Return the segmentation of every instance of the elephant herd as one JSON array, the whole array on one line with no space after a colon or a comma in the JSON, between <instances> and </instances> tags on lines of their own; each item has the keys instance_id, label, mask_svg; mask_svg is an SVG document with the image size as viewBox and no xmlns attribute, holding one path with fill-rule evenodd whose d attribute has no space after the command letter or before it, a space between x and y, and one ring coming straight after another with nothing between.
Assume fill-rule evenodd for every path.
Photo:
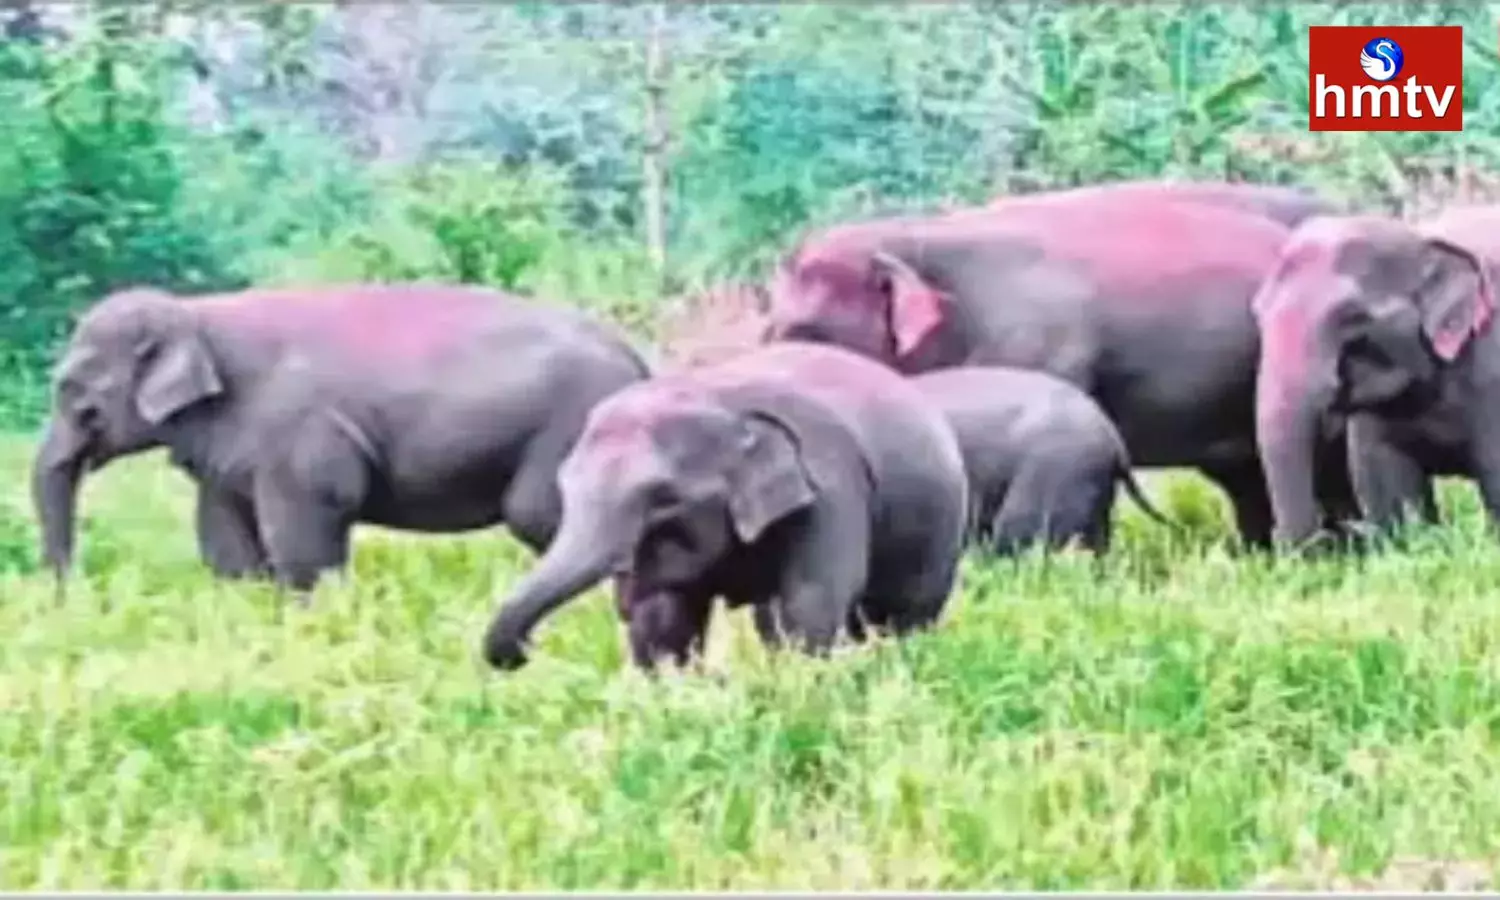
<instances>
[{"instance_id":1,"label":"elephant herd","mask_svg":"<svg viewBox=\"0 0 1500 900\"><path fill-rule=\"evenodd\" d=\"M1037 544L1107 550L1117 485L1163 523L1132 477L1132 466L1195 468L1227 492L1242 539L1254 547L1297 546L1332 535L1387 530L1412 513L1436 521L1433 476L1472 476L1492 516L1500 516L1500 362L1491 271L1500 261L1500 208L1465 207L1419 223L1343 210L1300 190L1262 185L1137 181L1004 198L987 206L848 223L809 233L785 254L764 285L768 325L758 345L709 364L658 371L620 333L578 311L477 287L420 284L253 290L189 299L146 288L115 292L84 313L56 367L53 409L32 472L46 561L61 578L70 566L82 474L121 456L161 446L197 486L196 528L201 557L221 577L268 577L301 594L346 562L354 523L447 533L503 524L539 558L502 603L484 638L484 657L498 669L522 665L533 631L553 609L608 580L637 666L687 662L701 651L713 605L749 606L762 641L814 653L872 634L902 635L936 623L956 585L959 557L971 539L1007 555Z\"/></svg>"}]
</instances>

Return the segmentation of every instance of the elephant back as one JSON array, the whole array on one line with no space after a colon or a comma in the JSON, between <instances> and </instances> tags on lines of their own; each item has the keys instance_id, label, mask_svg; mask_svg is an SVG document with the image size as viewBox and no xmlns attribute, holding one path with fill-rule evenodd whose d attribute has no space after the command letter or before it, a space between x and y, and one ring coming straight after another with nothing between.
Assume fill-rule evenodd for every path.
<instances>
[{"instance_id":1,"label":"elephant back","mask_svg":"<svg viewBox=\"0 0 1500 900\"><path fill-rule=\"evenodd\" d=\"M958 442L947 422L904 377L882 365L836 347L790 342L770 345L694 374L714 386L729 405L773 415L819 442L826 438L831 449L823 465L845 465L852 454L861 458L874 490L874 520L886 533L902 533L915 528L947 528L946 516L960 523L967 500L968 483Z\"/></svg>"},{"instance_id":2,"label":"elephant back","mask_svg":"<svg viewBox=\"0 0 1500 900\"><path fill-rule=\"evenodd\" d=\"M357 284L310 287L261 288L188 298L187 302L206 324L223 334L234 333L236 340L298 353L311 348L354 371L368 369L383 372L402 364L420 365L544 346L580 358L608 359L644 378L649 367L622 334L583 311L498 290L467 285L413 284Z\"/></svg>"},{"instance_id":3,"label":"elephant back","mask_svg":"<svg viewBox=\"0 0 1500 900\"><path fill-rule=\"evenodd\" d=\"M1021 204L1043 202L1087 202L1100 198L1125 198L1140 204L1186 202L1240 211L1263 217L1290 228L1316 215L1336 214L1342 209L1308 190L1294 187L1243 182L1220 182L1137 180L1092 185L1023 195L997 198L991 205L1014 207Z\"/></svg>"}]
</instances>

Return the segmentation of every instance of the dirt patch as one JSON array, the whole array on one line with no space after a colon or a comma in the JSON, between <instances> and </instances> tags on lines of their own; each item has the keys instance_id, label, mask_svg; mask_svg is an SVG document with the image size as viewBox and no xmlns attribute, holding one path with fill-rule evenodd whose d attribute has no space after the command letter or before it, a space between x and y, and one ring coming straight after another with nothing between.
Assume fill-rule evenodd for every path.
<instances>
[{"instance_id":1,"label":"dirt patch","mask_svg":"<svg viewBox=\"0 0 1500 900\"><path fill-rule=\"evenodd\" d=\"M1383 871L1375 875L1351 876L1340 872L1338 852L1325 848L1304 851L1295 865L1266 873L1251 881L1247 889L1263 891L1342 891L1407 892L1426 891L1471 892L1489 891L1494 881L1492 867L1489 862L1473 860L1442 860L1411 857L1398 857L1391 860Z\"/></svg>"},{"instance_id":2,"label":"dirt patch","mask_svg":"<svg viewBox=\"0 0 1500 900\"><path fill-rule=\"evenodd\" d=\"M707 287L669 300L668 312L661 323L659 335L663 364L668 369L688 368L722 361L757 346L766 322L765 312L767 296L763 286L752 283L727 283Z\"/></svg>"}]
</instances>

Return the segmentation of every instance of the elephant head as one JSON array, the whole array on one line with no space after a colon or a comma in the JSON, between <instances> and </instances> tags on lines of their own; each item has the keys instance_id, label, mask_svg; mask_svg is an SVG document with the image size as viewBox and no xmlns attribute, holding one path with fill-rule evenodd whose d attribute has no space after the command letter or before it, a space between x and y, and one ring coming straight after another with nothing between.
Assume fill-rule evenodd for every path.
<instances>
[{"instance_id":1,"label":"elephant head","mask_svg":"<svg viewBox=\"0 0 1500 900\"><path fill-rule=\"evenodd\" d=\"M1468 247L1399 222L1371 217L1318 217L1305 222L1288 240L1277 268L1255 298L1254 308L1261 332L1261 354L1256 393L1258 442L1276 516L1276 536L1283 541L1301 541L1316 532L1313 447L1336 416L1362 411L1410 414L1436 399L1445 372L1464 363L1465 353L1493 316L1494 300L1489 263Z\"/></svg>"},{"instance_id":2,"label":"elephant head","mask_svg":"<svg viewBox=\"0 0 1500 900\"><path fill-rule=\"evenodd\" d=\"M731 409L709 392L686 385L668 388L661 381L627 388L595 407L575 448L560 467L558 481L563 500L562 522L556 537L537 564L512 591L489 628L485 642L485 658L498 669L522 666L529 633L547 614L612 574L649 579L656 587L686 584L704 576L734 545L755 543L774 524L814 501L814 487L803 465L796 434L779 419L769 414Z\"/></svg>"},{"instance_id":3,"label":"elephant head","mask_svg":"<svg viewBox=\"0 0 1500 900\"><path fill-rule=\"evenodd\" d=\"M768 340L803 340L837 345L904 371L915 353L938 335L949 313L950 298L897 252L860 242L835 241L813 248L804 247L779 266L770 286Z\"/></svg>"},{"instance_id":4,"label":"elephant head","mask_svg":"<svg viewBox=\"0 0 1500 900\"><path fill-rule=\"evenodd\" d=\"M163 424L187 408L223 392L224 386L214 358L196 325L192 309L171 294L135 288L110 295L81 316L71 340L54 371L54 407L33 466L33 493L43 532L44 559L61 577L71 564L77 491L83 472L121 456L159 445Z\"/></svg>"}]
</instances>

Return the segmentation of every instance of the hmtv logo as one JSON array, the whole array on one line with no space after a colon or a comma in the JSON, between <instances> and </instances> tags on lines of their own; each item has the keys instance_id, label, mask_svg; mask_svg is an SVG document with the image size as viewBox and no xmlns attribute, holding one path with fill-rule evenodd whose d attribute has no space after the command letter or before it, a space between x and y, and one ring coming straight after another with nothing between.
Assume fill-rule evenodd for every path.
<instances>
[{"instance_id":1,"label":"hmtv logo","mask_svg":"<svg viewBox=\"0 0 1500 900\"><path fill-rule=\"evenodd\" d=\"M1309 131L1461 131L1463 127L1462 26L1347 27L1343 26L1313 26L1309 28Z\"/></svg>"}]
</instances>

